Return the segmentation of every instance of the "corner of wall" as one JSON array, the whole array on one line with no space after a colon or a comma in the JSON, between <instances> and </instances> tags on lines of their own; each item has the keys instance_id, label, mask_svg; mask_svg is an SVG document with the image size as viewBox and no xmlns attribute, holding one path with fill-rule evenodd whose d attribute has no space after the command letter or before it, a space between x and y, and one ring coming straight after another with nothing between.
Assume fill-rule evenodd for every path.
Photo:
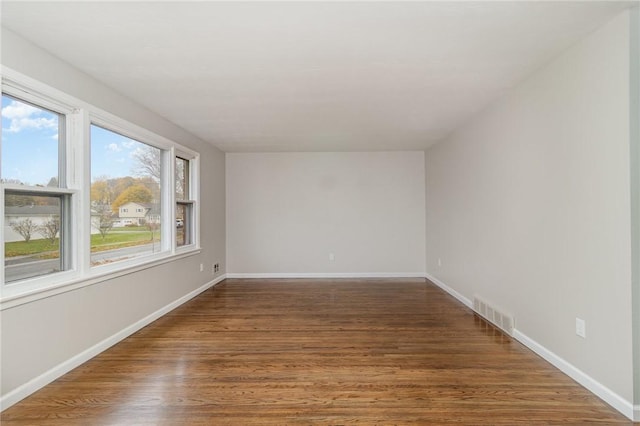
<instances>
[{"instance_id":1,"label":"corner of wall","mask_svg":"<svg viewBox=\"0 0 640 426\"><path fill-rule=\"evenodd\" d=\"M632 292L632 327L633 349L634 400L635 408L634 420L640 421L640 6L636 6L630 12L630 123L630 168L631 196L631 224Z\"/></svg>"}]
</instances>

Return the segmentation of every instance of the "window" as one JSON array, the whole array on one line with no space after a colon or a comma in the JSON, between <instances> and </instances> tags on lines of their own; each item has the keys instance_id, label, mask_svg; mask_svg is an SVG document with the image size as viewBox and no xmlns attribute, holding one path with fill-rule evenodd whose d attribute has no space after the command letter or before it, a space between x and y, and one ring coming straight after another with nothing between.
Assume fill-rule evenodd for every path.
<instances>
[{"instance_id":1,"label":"window","mask_svg":"<svg viewBox=\"0 0 640 426\"><path fill-rule=\"evenodd\" d=\"M191 194L191 160L177 156L175 159L175 187L176 209L176 242L177 246L186 246L194 243L193 239L194 219L194 206L195 202Z\"/></svg>"},{"instance_id":2,"label":"window","mask_svg":"<svg viewBox=\"0 0 640 426\"><path fill-rule=\"evenodd\" d=\"M64 121L60 114L4 94L2 98L2 179L4 183L16 184L33 187L59 187L60 142L64 135Z\"/></svg>"},{"instance_id":3,"label":"window","mask_svg":"<svg viewBox=\"0 0 640 426\"><path fill-rule=\"evenodd\" d=\"M91 124L91 265L96 266L132 258L162 251L161 238L161 219L160 208L162 199L161 190L161 150L153 146L143 143L102 127ZM123 214L134 220L124 220Z\"/></svg>"},{"instance_id":4,"label":"window","mask_svg":"<svg viewBox=\"0 0 640 426\"><path fill-rule=\"evenodd\" d=\"M198 203L197 183L198 154L174 142L6 68L2 70L2 132L0 142L0 188L4 201L0 206L4 220L0 249L4 252L5 266L0 273L1 306L24 297L30 300L64 291L71 285L75 288L106 279L121 271L170 260L173 256L184 256L198 251Z\"/></svg>"},{"instance_id":5,"label":"window","mask_svg":"<svg viewBox=\"0 0 640 426\"><path fill-rule=\"evenodd\" d=\"M65 171L65 146L65 115L3 93L2 98L2 121L1 178L4 194L4 229L5 283L11 283L21 280L59 272L70 268L70 256L66 242L69 232L68 213L72 191L66 190Z\"/></svg>"}]
</instances>

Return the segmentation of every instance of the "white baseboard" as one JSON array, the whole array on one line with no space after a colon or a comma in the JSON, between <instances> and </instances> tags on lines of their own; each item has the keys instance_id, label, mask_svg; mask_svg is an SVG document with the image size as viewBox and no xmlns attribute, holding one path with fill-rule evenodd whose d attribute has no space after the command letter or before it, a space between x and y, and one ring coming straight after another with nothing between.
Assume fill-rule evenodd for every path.
<instances>
[{"instance_id":1,"label":"white baseboard","mask_svg":"<svg viewBox=\"0 0 640 426\"><path fill-rule=\"evenodd\" d=\"M635 406L630 402L626 400L579 369L516 329L513 333L513 337L520 342L591 392L620 412L628 418L636 421L640 420L640 406ZM473 302L441 281L426 272L424 277L429 280L457 299L469 308L473 309Z\"/></svg>"},{"instance_id":2,"label":"white baseboard","mask_svg":"<svg viewBox=\"0 0 640 426\"><path fill-rule=\"evenodd\" d=\"M472 301L444 283L428 273L424 273L424 277L435 284L449 294L454 297L469 308L473 309L473 305Z\"/></svg>"},{"instance_id":3,"label":"white baseboard","mask_svg":"<svg viewBox=\"0 0 640 426\"><path fill-rule=\"evenodd\" d=\"M526 346L538 355L550 363L584 387L627 417L632 420L640 420L640 413L639 406L633 406L633 404L611 390L565 360L516 329L514 330L513 337Z\"/></svg>"},{"instance_id":4,"label":"white baseboard","mask_svg":"<svg viewBox=\"0 0 640 426\"><path fill-rule=\"evenodd\" d=\"M290 278L424 278L424 273L420 272L411 272L373 273L365 272L363 273L227 273L225 277L230 278L273 279Z\"/></svg>"},{"instance_id":5,"label":"white baseboard","mask_svg":"<svg viewBox=\"0 0 640 426\"><path fill-rule=\"evenodd\" d=\"M206 283L200 287L163 307L84 351L61 363L37 377L2 396L0 399L0 411L4 410L30 395L55 380L102 352L176 308L194 297L225 279L226 275L222 275Z\"/></svg>"}]
</instances>

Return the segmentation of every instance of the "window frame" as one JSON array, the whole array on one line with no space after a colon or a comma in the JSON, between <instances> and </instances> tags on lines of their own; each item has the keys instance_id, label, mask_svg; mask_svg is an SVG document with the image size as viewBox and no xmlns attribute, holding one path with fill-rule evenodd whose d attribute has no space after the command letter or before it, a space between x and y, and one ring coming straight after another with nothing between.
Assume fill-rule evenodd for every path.
<instances>
[{"instance_id":1,"label":"window frame","mask_svg":"<svg viewBox=\"0 0 640 426\"><path fill-rule=\"evenodd\" d=\"M174 151L172 165L173 163L174 201L174 218L172 223L174 231L175 246L177 251L185 251L195 247L199 247L199 231L200 227L199 218L199 163L199 155L192 151L186 151L182 149ZM183 195L188 198L178 200L175 194L175 187L176 161L178 158L187 162L187 192L188 193ZM175 216L177 216L177 210L179 205L185 206L186 211L189 213L189 221L183 221L183 232L188 234L189 243L178 246L177 237L178 228Z\"/></svg>"},{"instance_id":2,"label":"window frame","mask_svg":"<svg viewBox=\"0 0 640 426\"><path fill-rule=\"evenodd\" d=\"M18 285L31 289L39 287L48 282L54 282L72 278L75 274L76 258L72 241L74 233L72 228L73 218L73 210L72 206L78 193L77 188L67 179L69 167L70 144L68 128L73 124L75 109L63 102L59 102L33 91L26 90L19 85L5 84L3 80L1 94L10 98L59 115L57 176L58 186L52 187L20 184L0 183L1 202L0 213L4 219L5 213L5 199L7 194L33 196L54 196L60 198L60 271L52 273L34 276L9 282L6 281L6 267L0 274L0 284L2 288L0 294L4 294L6 290ZM4 263L4 225L0 234L2 241L2 257Z\"/></svg>"},{"instance_id":3,"label":"window frame","mask_svg":"<svg viewBox=\"0 0 640 426\"><path fill-rule=\"evenodd\" d=\"M50 274L6 283L4 269L0 275L0 310L111 279L155 266L200 253L200 235L198 202L199 192L192 192L194 215L193 244L177 248L175 236L175 201L174 160L176 151L189 156L195 166L189 175L195 190L198 186L197 164L199 153L144 128L11 69L3 67L1 93L57 113L64 117L64 137L58 138L61 147L59 158L59 188L35 187L0 183L0 213L4 217L4 205L5 191L22 192L34 190L45 195L55 194L68 200L61 209L66 228L65 246L61 248L61 257L63 249L70 269ZM90 262L91 211L90 198L91 179L90 134L91 123L160 149L163 172L161 180L162 251L100 266L91 267ZM4 225L0 230L0 254L4 260Z\"/></svg>"},{"instance_id":4,"label":"window frame","mask_svg":"<svg viewBox=\"0 0 640 426\"><path fill-rule=\"evenodd\" d=\"M93 125L128 138L137 142L145 144L161 150L161 166L160 189L161 198L160 202L161 208L161 238L160 251L156 253L145 254L128 259L102 265L93 266L89 264L89 269L100 271L110 271L119 269L120 265L126 265L138 263L138 259L143 259L147 258L151 260L162 257L168 253L174 253L169 241L167 241L168 230L164 219L168 220L167 216L168 212L165 207L167 197L171 195L166 187L167 180L166 165L166 158L172 150L171 142L157 135L112 116L108 117L103 113L101 114L89 113L89 131ZM90 190L91 180L91 160L90 156L88 166L89 172L88 185ZM89 155L91 150L91 139L89 136ZM89 263L91 260L91 252L89 252ZM129 213L127 207L123 212ZM88 206L90 207L90 194ZM89 229L89 240L91 231Z\"/></svg>"}]
</instances>

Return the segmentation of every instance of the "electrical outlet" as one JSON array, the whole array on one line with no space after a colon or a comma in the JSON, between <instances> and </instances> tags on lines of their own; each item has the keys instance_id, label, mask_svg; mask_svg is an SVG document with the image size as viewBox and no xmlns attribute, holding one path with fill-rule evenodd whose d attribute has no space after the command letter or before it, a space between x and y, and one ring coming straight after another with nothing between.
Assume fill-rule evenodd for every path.
<instances>
[{"instance_id":1,"label":"electrical outlet","mask_svg":"<svg viewBox=\"0 0 640 426\"><path fill-rule=\"evenodd\" d=\"M440 257L439 259L438 257L437 262L438 267L441 267L442 266L442 262Z\"/></svg>"},{"instance_id":2,"label":"electrical outlet","mask_svg":"<svg viewBox=\"0 0 640 426\"><path fill-rule=\"evenodd\" d=\"M219 264L220 263L217 263L213 265L213 272L215 273L219 272L220 269Z\"/></svg>"},{"instance_id":3,"label":"electrical outlet","mask_svg":"<svg viewBox=\"0 0 640 426\"><path fill-rule=\"evenodd\" d=\"M200 272L203 272L204 271L204 267L203 263L200 263Z\"/></svg>"},{"instance_id":4,"label":"electrical outlet","mask_svg":"<svg viewBox=\"0 0 640 426\"><path fill-rule=\"evenodd\" d=\"M211 271L212 274L215 274L216 273L216 269L215 264L212 264Z\"/></svg>"},{"instance_id":5,"label":"electrical outlet","mask_svg":"<svg viewBox=\"0 0 640 426\"><path fill-rule=\"evenodd\" d=\"M335 257L334 253L329 253L329 261L335 261Z\"/></svg>"},{"instance_id":6,"label":"electrical outlet","mask_svg":"<svg viewBox=\"0 0 640 426\"><path fill-rule=\"evenodd\" d=\"M576 335L577 335L583 338L586 338L586 325L585 321L579 318L576 318Z\"/></svg>"}]
</instances>

